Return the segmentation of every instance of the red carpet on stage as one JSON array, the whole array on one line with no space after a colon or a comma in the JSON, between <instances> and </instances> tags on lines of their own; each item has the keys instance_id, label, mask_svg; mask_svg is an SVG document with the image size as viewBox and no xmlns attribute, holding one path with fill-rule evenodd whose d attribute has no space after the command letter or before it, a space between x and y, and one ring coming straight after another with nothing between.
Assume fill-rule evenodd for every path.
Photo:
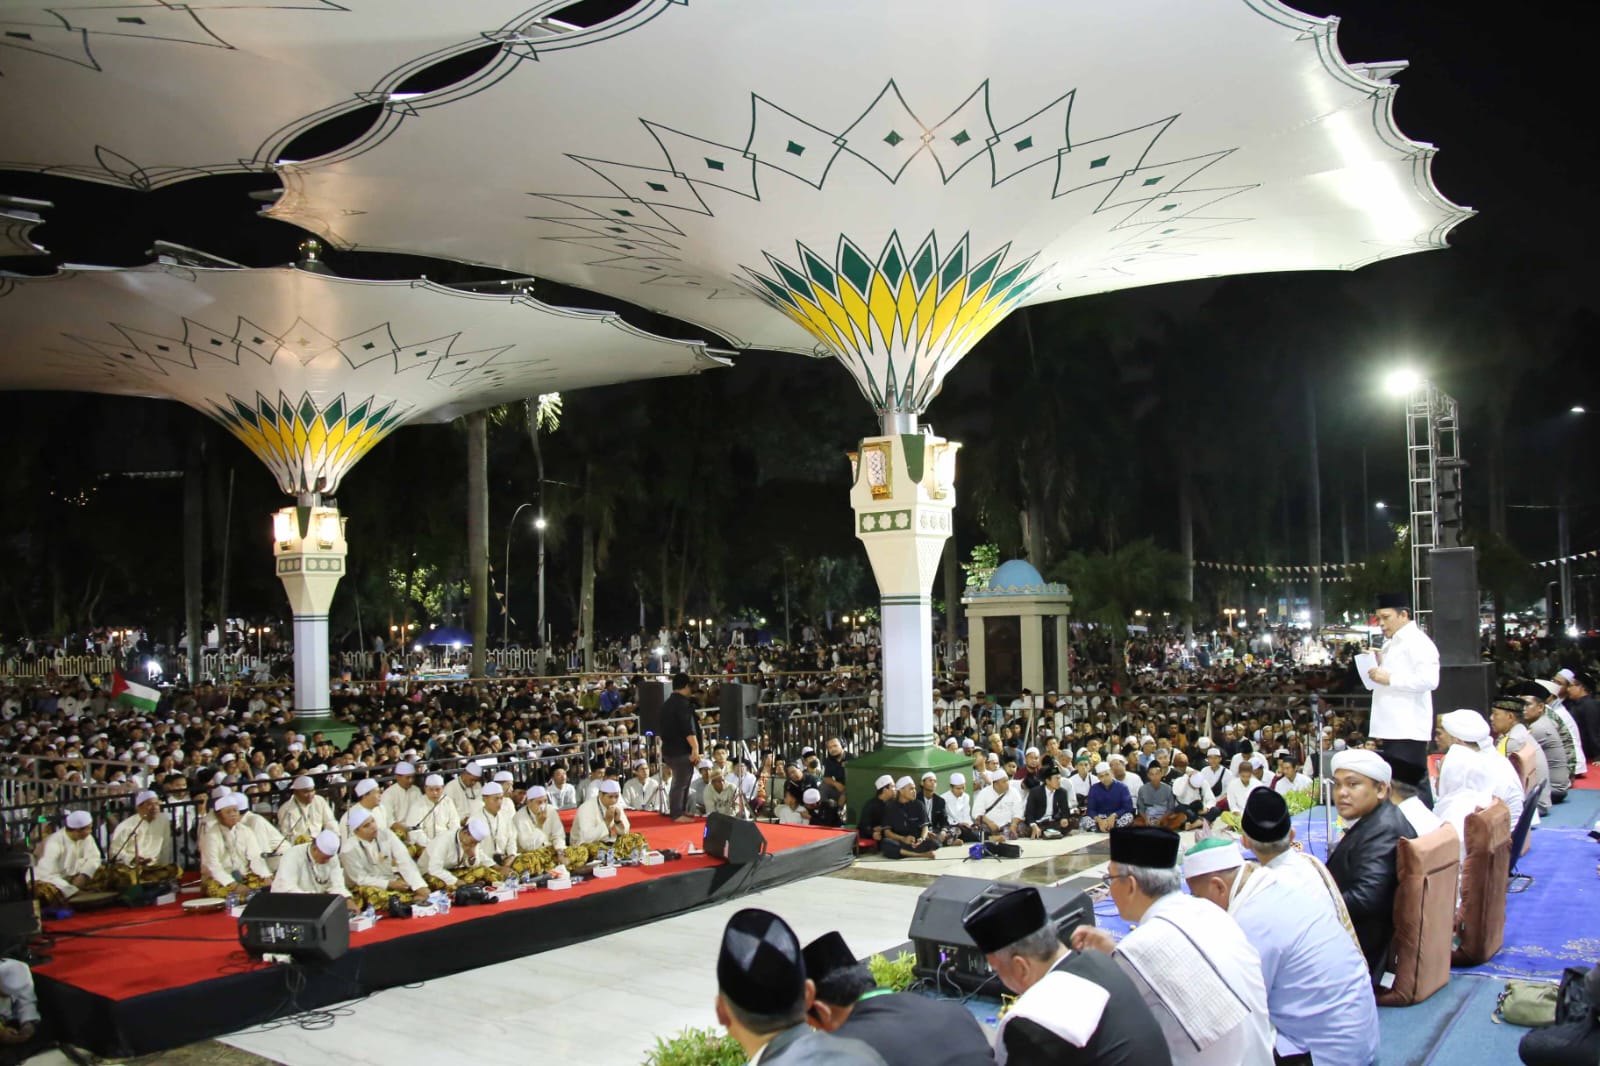
<instances>
[{"instance_id":1,"label":"red carpet on stage","mask_svg":"<svg viewBox=\"0 0 1600 1066\"><path fill-rule=\"evenodd\" d=\"M1571 785L1572 789L1589 790L1600 790L1600 763L1591 763L1588 771L1584 776L1573 778Z\"/></svg>"},{"instance_id":2,"label":"red carpet on stage","mask_svg":"<svg viewBox=\"0 0 1600 1066\"><path fill-rule=\"evenodd\" d=\"M44 932L57 938L52 961L35 969L38 974L114 1001L236 975L271 969L275 964L258 962L243 952L236 935L236 920L224 914L188 915L175 903L169 906L97 911L46 924ZM525 893L512 902L452 909L449 915L409 920L383 918L372 930L351 934L351 950L514 912L545 906L723 864L705 855L685 855L684 859L651 867L621 867L615 878L588 879L566 891L539 889ZM654 850L671 849L686 852L688 844L700 845L705 823L676 824L661 815L637 813L631 816L632 828L645 836ZM759 825L770 854L845 835L831 830L763 823Z\"/></svg>"}]
</instances>

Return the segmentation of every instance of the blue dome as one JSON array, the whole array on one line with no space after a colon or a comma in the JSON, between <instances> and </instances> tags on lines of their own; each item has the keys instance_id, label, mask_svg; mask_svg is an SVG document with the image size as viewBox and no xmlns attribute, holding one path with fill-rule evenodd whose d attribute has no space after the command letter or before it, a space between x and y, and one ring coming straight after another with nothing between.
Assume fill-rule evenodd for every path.
<instances>
[{"instance_id":1,"label":"blue dome","mask_svg":"<svg viewBox=\"0 0 1600 1066\"><path fill-rule=\"evenodd\" d=\"M1027 561L1015 559L1001 564L993 573L986 587L992 590L1000 590L1012 588L1035 588L1045 585L1045 581L1036 569Z\"/></svg>"}]
</instances>

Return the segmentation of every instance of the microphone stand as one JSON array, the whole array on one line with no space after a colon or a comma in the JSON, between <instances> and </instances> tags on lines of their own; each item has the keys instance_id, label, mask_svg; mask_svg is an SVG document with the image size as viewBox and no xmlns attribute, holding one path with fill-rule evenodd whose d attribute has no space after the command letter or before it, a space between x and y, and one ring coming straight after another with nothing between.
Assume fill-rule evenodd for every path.
<instances>
[{"instance_id":1,"label":"microphone stand","mask_svg":"<svg viewBox=\"0 0 1600 1066\"><path fill-rule=\"evenodd\" d=\"M1312 716L1312 726L1318 749L1317 764L1317 795L1324 812L1325 836L1325 846L1324 861L1333 848L1333 820L1331 798L1331 779L1327 777L1328 751L1324 743L1321 703L1318 694L1312 693L1310 697ZM1308 809L1306 828L1308 839L1311 825L1311 815Z\"/></svg>"}]
</instances>

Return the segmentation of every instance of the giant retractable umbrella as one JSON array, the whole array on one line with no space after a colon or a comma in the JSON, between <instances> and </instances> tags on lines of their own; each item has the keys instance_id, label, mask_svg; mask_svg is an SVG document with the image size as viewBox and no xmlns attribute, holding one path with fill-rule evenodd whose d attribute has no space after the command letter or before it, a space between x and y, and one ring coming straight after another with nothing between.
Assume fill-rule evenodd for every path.
<instances>
[{"instance_id":1,"label":"giant retractable umbrella","mask_svg":"<svg viewBox=\"0 0 1600 1066\"><path fill-rule=\"evenodd\" d=\"M393 106L402 104L407 83L433 84L430 72L505 38L530 42L557 31L527 14L528 0L472 0L471 4L416 0L234 0L180 4L160 0L7 0L0 8L0 106L6 115L0 168L38 171L146 189L205 174L263 169L277 161L309 125L374 102L366 91L379 80L399 87Z\"/></svg>"},{"instance_id":2,"label":"giant retractable umbrella","mask_svg":"<svg viewBox=\"0 0 1600 1066\"><path fill-rule=\"evenodd\" d=\"M951 522L955 444L918 432L917 419L957 360L1015 306L1184 279L1266 271L1355 268L1380 259L1443 246L1447 232L1470 213L1447 201L1430 182L1431 147L1408 140L1391 121L1396 63L1350 64L1338 54L1334 20L1309 17L1272 0L1009 0L1005 2L813 0L644 0L613 20L541 40L508 41L499 59L443 97L399 100L369 136L330 157L284 168L285 194L273 212L348 248L407 250L525 271L615 295L715 330L737 345L827 354L846 367L882 418L882 436L863 440L854 456L853 508L883 597L886 752L859 765L932 766L930 587Z\"/></svg>"},{"instance_id":3,"label":"giant retractable umbrella","mask_svg":"<svg viewBox=\"0 0 1600 1066\"><path fill-rule=\"evenodd\" d=\"M347 555L343 519L324 494L332 494L354 463L391 432L407 423L435 421L536 394L699 371L726 364L699 343L673 341L638 331L613 314L548 306L524 295L502 296L463 292L422 281L357 281L292 268L220 270L165 265L129 270L82 270L34 280L0 278L0 314L8 340L0 359L0 388L81 390L178 400L218 421L262 460L297 503L274 515L275 564L293 608L297 714L314 717L328 714L327 613Z\"/></svg>"}]
</instances>

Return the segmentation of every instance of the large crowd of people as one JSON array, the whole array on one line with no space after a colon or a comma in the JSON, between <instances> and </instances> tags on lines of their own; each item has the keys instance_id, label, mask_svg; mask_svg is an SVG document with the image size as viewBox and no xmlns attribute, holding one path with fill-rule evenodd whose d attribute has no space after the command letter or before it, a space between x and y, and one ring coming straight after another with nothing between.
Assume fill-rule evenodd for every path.
<instances>
[{"instance_id":1,"label":"large crowd of people","mask_svg":"<svg viewBox=\"0 0 1600 1066\"><path fill-rule=\"evenodd\" d=\"M1493 708L1449 712L1417 737L1408 671L1427 670L1425 647L1408 666L1409 616L1388 607L1387 648L1371 700L1349 699L1346 657L1300 664L1229 655L1224 662L1154 661L1130 673L1084 663L1067 692L968 693L959 675L942 677L933 691L935 741L971 764L955 773L876 778L874 794L854 810L847 781L849 759L876 746L881 690L872 636L785 653L735 643L712 676L676 675L660 717L660 747L639 728L639 674L425 683L353 682L336 686L334 714L355 729L342 745L295 715L287 688L169 687L154 708L125 706L89 678L31 680L0 691L0 785L7 788L6 833L33 846L36 895L48 910L68 909L86 893L139 893L197 869L205 895L226 899L261 890L340 893L354 910L421 902L442 891L642 856L628 812L646 810L685 820L716 814L855 829L861 847L894 860L933 856L941 847L1093 833L1110 837L1112 899L1140 931L1113 946L1089 930L1067 955L1038 935L1037 901L1022 893L968 920L972 935L1027 1010L1008 1018L999 1042L1019 1061L1061 1061L1059 1044L1125 1049L1085 1061L1251 1062L1368 1061L1372 1024L1317 1021L1316 996L1370 1005L1349 980L1352 952L1365 982L1381 964L1391 933L1395 842L1463 819L1498 799L1518 817L1531 779L1541 809L1560 802L1600 749L1600 705L1579 649L1516 648ZM1308 807L1324 796L1353 827L1323 865L1287 845L1288 812ZM761 686L761 737L728 742L717 716L721 684L749 681ZM854 1000L818 981L805 1017L848 1036ZM1315 945L1273 942L1284 914L1317 914ZM746 1011L725 987L730 1031L754 1034L783 1011ZM1141 960L1194 955L1180 981L1145 970ZM1275 982L1316 966L1325 977L1312 991ZM1200 829L1201 845L1180 857L1177 831ZM1435 784L1425 760L1429 740L1445 751ZM1245 842L1251 861L1216 828L1219 818ZM1152 915L1187 933L1179 945ZM1194 999L1207 973L1215 995ZM1245 966L1241 937L1260 952ZM42 812L56 831L34 836Z\"/></svg>"}]
</instances>

